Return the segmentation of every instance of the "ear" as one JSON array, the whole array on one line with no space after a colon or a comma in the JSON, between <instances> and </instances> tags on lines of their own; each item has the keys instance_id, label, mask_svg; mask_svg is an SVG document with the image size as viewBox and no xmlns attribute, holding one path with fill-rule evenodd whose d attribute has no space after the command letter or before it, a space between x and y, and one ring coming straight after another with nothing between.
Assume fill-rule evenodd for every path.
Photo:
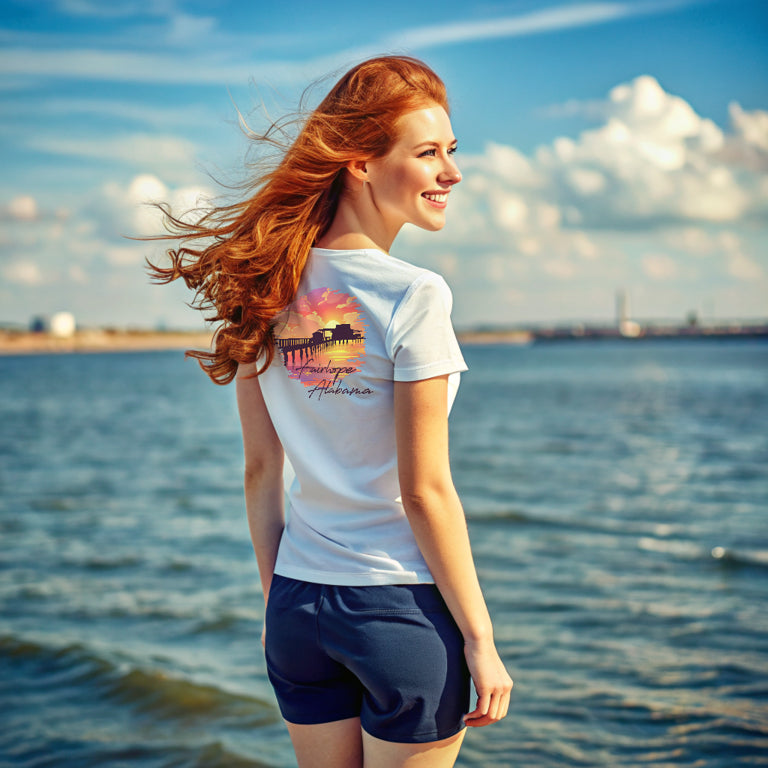
<instances>
[{"instance_id":1,"label":"ear","mask_svg":"<svg viewBox=\"0 0 768 768\"><path fill-rule=\"evenodd\" d=\"M352 177L359 181L364 182L368 182L368 174L365 160L356 160L347 164L346 168Z\"/></svg>"}]
</instances>

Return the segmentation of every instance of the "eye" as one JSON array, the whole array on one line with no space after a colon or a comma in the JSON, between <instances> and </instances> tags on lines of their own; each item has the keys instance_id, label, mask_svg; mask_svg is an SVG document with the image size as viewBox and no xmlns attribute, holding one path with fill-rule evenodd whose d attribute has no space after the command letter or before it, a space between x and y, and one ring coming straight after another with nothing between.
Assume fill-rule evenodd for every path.
<instances>
[{"instance_id":1,"label":"eye","mask_svg":"<svg viewBox=\"0 0 768 768\"><path fill-rule=\"evenodd\" d=\"M459 146L455 145L450 148L449 147L448 154L450 155L454 155L457 151L458 147Z\"/></svg>"},{"instance_id":2,"label":"eye","mask_svg":"<svg viewBox=\"0 0 768 768\"><path fill-rule=\"evenodd\" d=\"M434 157L436 154L436 149L432 148L428 149L423 152L419 154L419 157L426 157L424 156Z\"/></svg>"}]
</instances>

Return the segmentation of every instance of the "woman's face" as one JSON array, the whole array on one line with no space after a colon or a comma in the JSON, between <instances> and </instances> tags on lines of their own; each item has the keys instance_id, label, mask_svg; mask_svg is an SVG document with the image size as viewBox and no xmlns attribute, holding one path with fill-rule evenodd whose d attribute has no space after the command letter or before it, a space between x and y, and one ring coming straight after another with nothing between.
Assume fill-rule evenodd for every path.
<instances>
[{"instance_id":1,"label":"woman's face","mask_svg":"<svg viewBox=\"0 0 768 768\"><path fill-rule=\"evenodd\" d=\"M367 187L373 203L393 237L406 222L430 231L440 230L445 225L445 213L451 188L462 179L453 157L456 145L448 115L440 105L405 113L399 122L399 137L385 156L366 162Z\"/></svg>"}]
</instances>

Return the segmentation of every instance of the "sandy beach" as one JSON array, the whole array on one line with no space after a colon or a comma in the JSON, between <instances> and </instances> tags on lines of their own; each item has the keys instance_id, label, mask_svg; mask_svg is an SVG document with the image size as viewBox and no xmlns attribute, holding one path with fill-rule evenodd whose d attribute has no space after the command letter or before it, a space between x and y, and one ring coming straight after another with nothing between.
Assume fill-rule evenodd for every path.
<instances>
[{"instance_id":1,"label":"sandy beach","mask_svg":"<svg viewBox=\"0 0 768 768\"><path fill-rule=\"evenodd\" d=\"M70 336L62 337L44 332L12 331L6 330L0 331L0 355L12 355L49 353L147 351L171 349L209 349L212 332L196 332L170 331L166 332L135 330L83 329Z\"/></svg>"}]
</instances>

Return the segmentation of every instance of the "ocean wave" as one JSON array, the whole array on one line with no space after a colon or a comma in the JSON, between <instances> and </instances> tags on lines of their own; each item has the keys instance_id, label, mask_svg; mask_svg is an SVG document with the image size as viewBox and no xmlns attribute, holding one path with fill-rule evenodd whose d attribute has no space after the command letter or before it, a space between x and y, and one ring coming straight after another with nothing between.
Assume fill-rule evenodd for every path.
<instances>
[{"instance_id":1,"label":"ocean wave","mask_svg":"<svg viewBox=\"0 0 768 768\"><path fill-rule=\"evenodd\" d=\"M156 669L147 669L119 660L108 659L82 644L71 644L59 647L7 635L0 637L0 667L8 666L38 687L53 681L59 689L63 686L75 689L81 695L96 696L103 704L128 705L135 714L161 718L167 721L179 720L187 722L196 719L238 720L240 724L255 727L280 720L271 702L188 679Z\"/></svg>"},{"instance_id":2,"label":"ocean wave","mask_svg":"<svg viewBox=\"0 0 768 768\"><path fill-rule=\"evenodd\" d=\"M112 553L106 554L98 553L88 553L90 554L64 556L61 560L61 566L78 568L93 571L105 571L136 567L142 565L146 562L145 558L135 553Z\"/></svg>"},{"instance_id":3,"label":"ocean wave","mask_svg":"<svg viewBox=\"0 0 768 768\"><path fill-rule=\"evenodd\" d=\"M744 548L737 549L721 546L707 547L695 542L677 539L662 539L646 536L638 539L638 547L643 550L671 555L679 559L713 561L725 567L750 567L762 569L768 569L768 550L752 550Z\"/></svg>"},{"instance_id":4,"label":"ocean wave","mask_svg":"<svg viewBox=\"0 0 768 768\"><path fill-rule=\"evenodd\" d=\"M197 746L163 743L155 745L121 739L105 743L86 738L81 739L58 737L32 744L15 744L5 747L4 739L0 736L0 757L8 757L11 765L23 766L27 768L103 768L107 766L129 766L137 768L274 768L275 763L244 757L227 748L221 741L209 741Z\"/></svg>"},{"instance_id":5,"label":"ocean wave","mask_svg":"<svg viewBox=\"0 0 768 768\"><path fill-rule=\"evenodd\" d=\"M614 535L634 535L648 529L648 524L604 516L586 516L579 518L555 514L542 514L526 512L519 509L475 509L469 508L467 512L468 525L481 527L492 526L502 523L513 523L518 525L545 528L554 528L561 531L604 533Z\"/></svg>"}]
</instances>

